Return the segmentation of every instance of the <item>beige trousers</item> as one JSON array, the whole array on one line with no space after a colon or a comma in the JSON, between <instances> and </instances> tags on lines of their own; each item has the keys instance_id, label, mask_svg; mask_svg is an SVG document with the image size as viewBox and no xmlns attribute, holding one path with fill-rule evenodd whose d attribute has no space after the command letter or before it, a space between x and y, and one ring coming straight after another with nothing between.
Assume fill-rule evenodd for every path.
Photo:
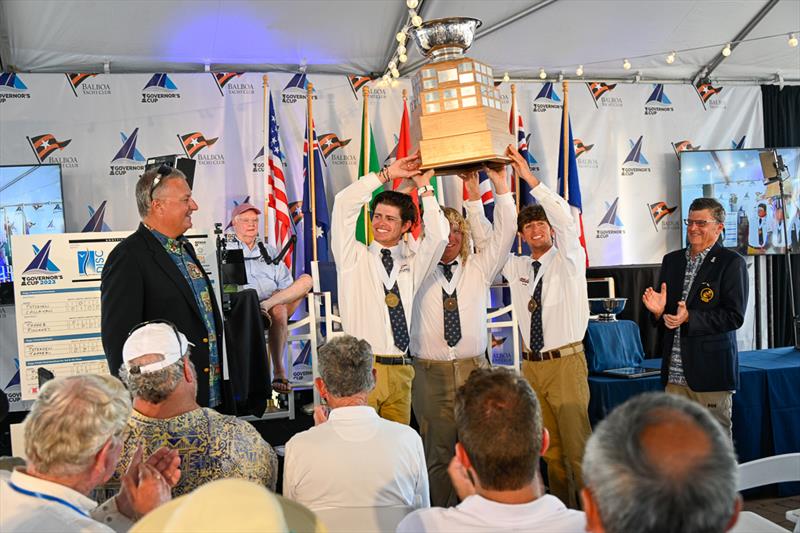
<instances>
[{"instance_id":1,"label":"beige trousers","mask_svg":"<svg viewBox=\"0 0 800 533\"><path fill-rule=\"evenodd\" d=\"M368 397L368 404L373 407L382 418L408 425L410 421L411 409L411 387L414 376L414 368L410 365L386 365L375 362L374 367L376 371L376 386L370 393Z\"/></svg>"},{"instance_id":2,"label":"beige trousers","mask_svg":"<svg viewBox=\"0 0 800 533\"><path fill-rule=\"evenodd\" d=\"M734 394L730 391L696 392L687 386L679 385L668 383L664 389L668 393L678 395L689 399L706 407L720 424L732 441L732 396Z\"/></svg>"}]
</instances>

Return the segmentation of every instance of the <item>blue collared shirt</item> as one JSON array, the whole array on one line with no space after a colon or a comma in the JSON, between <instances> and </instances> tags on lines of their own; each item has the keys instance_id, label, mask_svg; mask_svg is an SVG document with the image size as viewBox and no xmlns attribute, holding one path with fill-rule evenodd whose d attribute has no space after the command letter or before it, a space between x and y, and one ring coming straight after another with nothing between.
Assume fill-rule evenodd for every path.
<instances>
[{"instance_id":1,"label":"blue collared shirt","mask_svg":"<svg viewBox=\"0 0 800 533\"><path fill-rule=\"evenodd\" d=\"M233 240L226 242L226 249L243 249L244 262L247 278L247 284L238 286L239 290L253 289L257 291L259 301L267 300L275 291L285 289L291 285L293 281L292 275L284 262L280 261L278 265L268 264L262 256L258 246L255 246L251 249L234 235ZM268 244L264 244L268 254L272 258L277 257L278 251Z\"/></svg>"}]
</instances>

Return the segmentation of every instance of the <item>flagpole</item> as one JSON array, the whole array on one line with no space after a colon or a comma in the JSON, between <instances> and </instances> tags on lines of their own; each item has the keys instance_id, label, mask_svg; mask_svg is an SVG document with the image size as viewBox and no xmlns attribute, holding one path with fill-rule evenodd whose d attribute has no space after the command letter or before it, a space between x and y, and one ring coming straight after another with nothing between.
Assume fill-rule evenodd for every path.
<instances>
[{"instance_id":1,"label":"flagpole","mask_svg":"<svg viewBox=\"0 0 800 533\"><path fill-rule=\"evenodd\" d=\"M268 165L269 135L269 95L268 74L262 75L263 87L263 174L266 191L264 202L264 239L268 242L269 238L270 222L270 217L269 200L273 193L272 186L270 182Z\"/></svg>"},{"instance_id":2,"label":"flagpole","mask_svg":"<svg viewBox=\"0 0 800 533\"><path fill-rule=\"evenodd\" d=\"M370 166L370 130L368 116L369 86L365 85L362 90L363 98L362 123L362 150L361 159L363 162L363 175L366 175ZM369 209L369 203L363 204L364 230L365 234L364 236L365 244L370 245L370 233L369 228L370 224Z\"/></svg>"},{"instance_id":3,"label":"flagpole","mask_svg":"<svg viewBox=\"0 0 800 533\"><path fill-rule=\"evenodd\" d=\"M316 198L315 175L315 157L314 136L312 112L312 106L313 84L309 82L307 85L307 118L308 122L307 126L308 138L308 175L309 183L311 223L312 225L312 253L313 261L318 261L316 226Z\"/></svg>"},{"instance_id":4,"label":"flagpole","mask_svg":"<svg viewBox=\"0 0 800 533\"><path fill-rule=\"evenodd\" d=\"M516 89L516 84L511 84L511 109L512 123L511 132L513 136L516 150L519 150L519 122L517 112ZM521 207L521 191L520 176L512 169L512 171L516 194L516 210L519 214ZM520 256L522 252L522 239L519 234L517 237L517 251Z\"/></svg>"},{"instance_id":5,"label":"flagpole","mask_svg":"<svg viewBox=\"0 0 800 533\"><path fill-rule=\"evenodd\" d=\"M563 197L568 203L569 199L569 128L568 107L568 82L564 80L562 84L564 101L563 102L562 124L563 138L562 137L563 147L562 163L563 165Z\"/></svg>"}]
</instances>

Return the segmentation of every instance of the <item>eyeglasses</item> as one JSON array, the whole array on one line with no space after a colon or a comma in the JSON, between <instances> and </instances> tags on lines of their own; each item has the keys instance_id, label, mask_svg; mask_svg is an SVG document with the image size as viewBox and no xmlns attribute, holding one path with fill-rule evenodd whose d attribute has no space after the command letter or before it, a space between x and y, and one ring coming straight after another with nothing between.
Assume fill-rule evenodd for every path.
<instances>
[{"instance_id":1,"label":"eyeglasses","mask_svg":"<svg viewBox=\"0 0 800 533\"><path fill-rule=\"evenodd\" d=\"M719 223L715 220L695 220L687 218L683 220L685 225L690 228L692 225L702 228L706 227L708 224L712 224Z\"/></svg>"},{"instance_id":2,"label":"eyeglasses","mask_svg":"<svg viewBox=\"0 0 800 533\"><path fill-rule=\"evenodd\" d=\"M174 169L167 165L163 164L158 168L156 177L154 178L149 191L149 195L152 203L153 193L162 181L162 179L168 176L172 173Z\"/></svg>"}]
</instances>

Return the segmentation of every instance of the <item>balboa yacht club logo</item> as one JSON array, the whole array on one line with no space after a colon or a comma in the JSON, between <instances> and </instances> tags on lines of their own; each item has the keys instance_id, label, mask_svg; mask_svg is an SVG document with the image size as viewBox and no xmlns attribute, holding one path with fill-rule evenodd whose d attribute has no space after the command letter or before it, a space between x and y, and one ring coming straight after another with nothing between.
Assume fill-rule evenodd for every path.
<instances>
[{"instance_id":1,"label":"balboa yacht club logo","mask_svg":"<svg viewBox=\"0 0 800 533\"><path fill-rule=\"evenodd\" d=\"M79 162L77 156L65 155L55 155L55 152L63 150L71 144L71 139L67 139L60 141L51 133L46 133L26 138L31 148L32 149L39 164L46 162L60 164L64 168L74 169L79 167Z\"/></svg>"},{"instance_id":2,"label":"balboa yacht club logo","mask_svg":"<svg viewBox=\"0 0 800 533\"><path fill-rule=\"evenodd\" d=\"M594 148L595 144L588 144L580 138L574 138L573 141L574 149L578 168L585 169L595 169L599 168L599 161L588 153Z\"/></svg>"},{"instance_id":3,"label":"balboa yacht club logo","mask_svg":"<svg viewBox=\"0 0 800 533\"><path fill-rule=\"evenodd\" d=\"M247 83L237 79L244 75L244 72L214 72L212 76L219 91L221 96L230 95L251 95L255 94L255 88L252 83Z\"/></svg>"},{"instance_id":4,"label":"balboa yacht club logo","mask_svg":"<svg viewBox=\"0 0 800 533\"><path fill-rule=\"evenodd\" d=\"M29 94L27 85L23 81L20 76L15 73L0 73L0 104L5 102L10 99L17 100L26 99L30 99L31 95Z\"/></svg>"},{"instance_id":5,"label":"balboa yacht club logo","mask_svg":"<svg viewBox=\"0 0 800 533\"><path fill-rule=\"evenodd\" d=\"M638 172L652 172L648 162L642 150L643 142L643 136L641 136L634 142L631 138L629 141L631 148L622 165L621 170L621 176L632 176Z\"/></svg>"},{"instance_id":6,"label":"balboa yacht club logo","mask_svg":"<svg viewBox=\"0 0 800 533\"><path fill-rule=\"evenodd\" d=\"M124 175L130 172L140 173L144 171L145 165L145 158L137 148L138 135L139 129L137 126L127 137L124 132L120 132L121 142L121 146L111 161L109 176L113 176Z\"/></svg>"},{"instance_id":7,"label":"balboa yacht club logo","mask_svg":"<svg viewBox=\"0 0 800 533\"><path fill-rule=\"evenodd\" d=\"M596 230L596 239L604 239L614 235L620 235L625 234L624 225L617 212L618 209L619 197L616 197L612 203L605 202L606 206L606 212L602 218Z\"/></svg>"},{"instance_id":8,"label":"balboa yacht club logo","mask_svg":"<svg viewBox=\"0 0 800 533\"><path fill-rule=\"evenodd\" d=\"M598 110L600 107L609 108L619 108L623 107L622 98L611 96L611 92L616 88L617 84L610 84L603 82L587 82L586 85L592 97L593 102Z\"/></svg>"},{"instance_id":9,"label":"balboa yacht club logo","mask_svg":"<svg viewBox=\"0 0 800 533\"><path fill-rule=\"evenodd\" d=\"M705 79L700 81L694 86L704 110L711 109L727 109L727 107L723 101L717 96L722 92L723 86L715 87L709 80Z\"/></svg>"},{"instance_id":10,"label":"balboa yacht club logo","mask_svg":"<svg viewBox=\"0 0 800 533\"><path fill-rule=\"evenodd\" d=\"M318 142L325 162L334 165L358 165L358 156L341 153L335 153L337 150L346 146L350 143L351 139L340 139L336 133L332 132L323 134L318 137Z\"/></svg>"},{"instance_id":11,"label":"balboa yacht club logo","mask_svg":"<svg viewBox=\"0 0 800 533\"><path fill-rule=\"evenodd\" d=\"M363 87L375 79L377 79L367 75L359 75L353 74L347 76L348 82L356 100L360 100ZM387 95L386 89L374 86L370 88L369 95L370 101L375 101L385 99Z\"/></svg>"},{"instance_id":12,"label":"balboa yacht club logo","mask_svg":"<svg viewBox=\"0 0 800 533\"><path fill-rule=\"evenodd\" d=\"M667 203L663 201L661 201L654 203L646 203L652 222L657 232L659 228L668 229L675 229L680 227L680 221L676 221L664 220L677 210L677 206L669 207Z\"/></svg>"},{"instance_id":13,"label":"balboa yacht club logo","mask_svg":"<svg viewBox=\"0 0 800 533\"><path fill-rule=\"evenodd\" d=\"M681 152L688 151L697 151L702 147L698 145L696 146L693 145L691 140L686 139L673 142L672 141L671 145L679 161Z\"/></svg>"},{"instance_id":14,"label":"balboa yacht club logo","mask_svg":"<svg viewBox=\"0 0 800 533\"><path fill-rule=\"evenodd\" d=\"M561 109L562 105L562 102L556 91L552 82L545 82L533 102L533 112L545 112L550 109Z\"/></svg>"},{"instance_id":15,"label":"balboa yacht club logo","mask_svg":"<svg viewBox=\"0 0 800 533\"><path fill-rule=\"evenodd\" d=\"M200 165L224 165L224 158L223 154L217 153L200 153L205 149L214 145L219 139L219 137L207 139L202 132L196 131L177 136L183 150L188 158L195 159Z\"/></svg>"},{"instance_id":16,"label":"balboa yacht club logo","mask_svg":"<svg viewBox=\"0 0 800 533\"><path fill-rule=\"evenodd\" d=\"M99 73L67 73L65 75L69 86L76 98L80 95L89 96L111 95L112 91L109 83L97 83L94 79Z\"/></svg>"},{"instance_id":17,"label":"balboa yacht club logo","mask_svg":"<svg viewBox=\"0 0 800 533\"><path fill-rule=\"evenodd\" d=\"M163 99L177 99L182 98L177 87L167 73L154 73L142 90L142 96L141 103L149 104L158 102Z\"/></svg>"},{"instance_id":18,"label":"balboa yacht club logo","mask_svg":"<svg viewBox=\"0 0 800 533\"><path fill-rule=\"evenodd\" d=\"M49 240L40 248L34 244L32 246L35 256L30 263L21 274L21 285L26 286L49 285L55 284L56 281L63 279L60 269L54 262L49 259L49 255L52 241Z\"/></svg>"}]
</instances>

